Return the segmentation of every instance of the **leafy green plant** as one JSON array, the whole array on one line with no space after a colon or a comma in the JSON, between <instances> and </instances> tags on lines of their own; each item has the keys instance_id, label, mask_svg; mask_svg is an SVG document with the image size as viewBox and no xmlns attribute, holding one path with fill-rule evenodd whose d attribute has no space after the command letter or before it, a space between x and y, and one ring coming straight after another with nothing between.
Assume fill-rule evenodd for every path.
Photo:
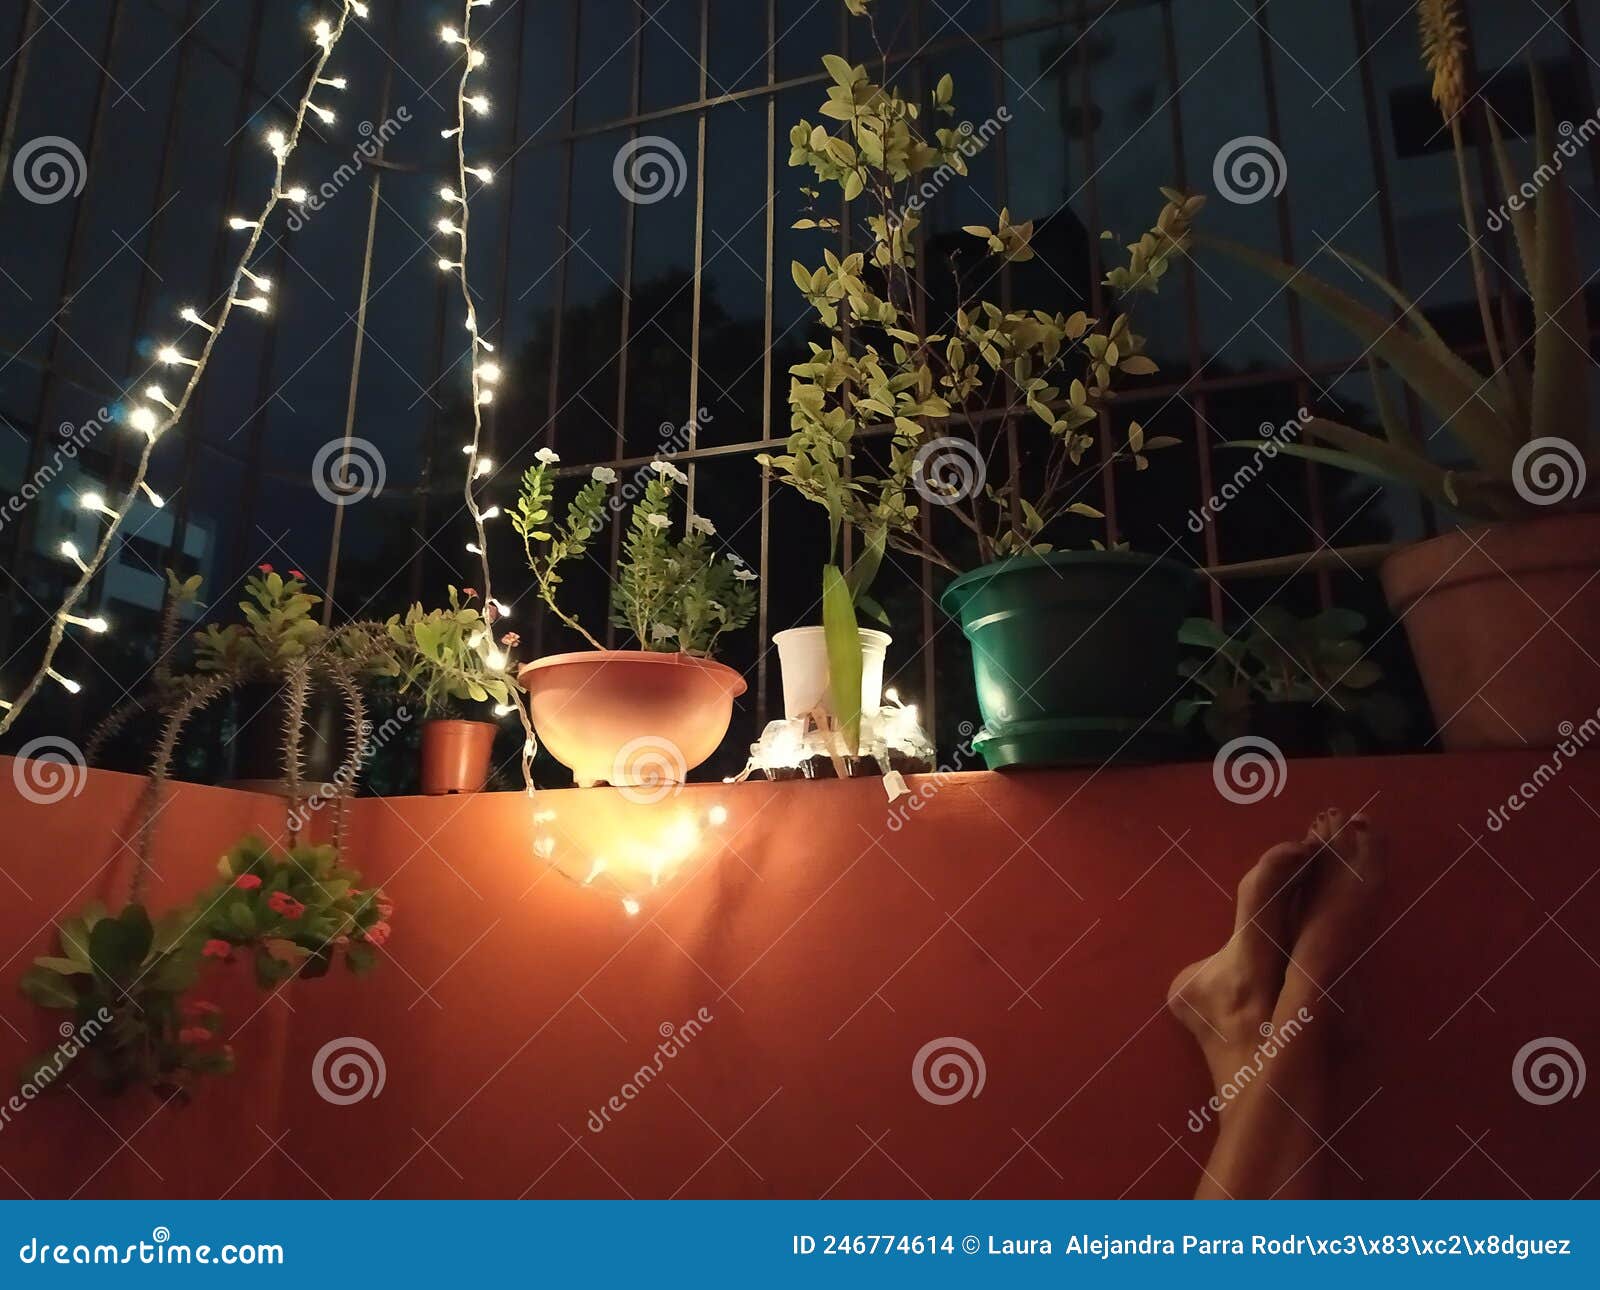
<instances>
[{"instance_id":1,"label":"leafy green plant","mask_svg":"<svg viewBox=\"0 0 1600 1290\"><path fill-rule=\"evenodd\" d=\"M323 599L307 591L303 575L293 570L286 579L266 563L245 581L247 598L239 602L244 624L210 625L195 639L196 667L203 672L281 669L302 658L314 647L326 640L329 632L312 614ZM198 582L192 579L168 589L191 600L198 591Z\"/></svg>"},{"instance_id":2,"label":"leafy green plant","mask_svg":"<svg viewBox=\"0 0 1600 1290\"><path fill-rule=\"evenodd\" d=\"M959 261L951 263L958 298L953 316L927 327L920 318L917 247L924 191L967 172L967 159L989 136L954 125L953 85L947 76L934 89L930 111L952 124L925 128L922 108L840 56L823 58L831 82L818 125L802 120L791 130L790 166L812 168L819 186L803 189L813 208L796 226L842 233L840 220L823 212L823 189L835 189L847 207L864 198L872 209L854 232L862 249L842 255L825 249L821 265L792 264L793 280L831 337L791 370L791 434L782 453L758 458L782 480L827 511L834 531L849 522L863 534L867 552L892 548L959 572L958 564L922 525L918 494L935 501L966 528L981 565L1001 556L1051 551L1058 520L1104 516L1081 496L1090 482L1078 470L1125 463L1143 471L1150 453L1176 444L1175 438L1146 436L1137 421L1103 454L1097 451L1118 376L1144 376L1158 370L1125 312L1108 319L1043 310L1011 310L971 297ZM1128 247L1129 259L1105 280L1121 296L1153 291L1190 239L1190 224L1205 200L1173 192L1156 226ZM1045 438L1034 483L988 480L988 465L1015 427L1034 425ZM1032 222L1016 223L1003 208L995 227L967 227L989 260L1018 262L1032 258ZM929 445L964 456L963 479L954 487L930 470L921 450ZM887 468L875 467L862 448L867 435L887 435ZM846 0L852 14L871 17L870 0ZM851 589L858 604L869 579L859 575Z\"/></svg>"},{"instance_id":3,"label":"leafy green plant","mask_svg":"<svg viewBox=\"0 0 1600 1290\"><path fill-rule=\"evenodd\" d=\"M187 1087L196 1075L230 1072L234 1063L231 1049L216 1042L220 1014L210 1005L185 1007L184 996L198 981L204 939L198 934L192 910L175 911L153 923L142 904L131 903L114 917L97 901L58 925L59 954L38 957L20 981L23 994L42 1008L73 1013L77 1039L35 1059L23 1073L22 1082L43 1087L85 1063L98 1083L111 1094L144 1084L164 1093Z\"/></svg>"},{"instance_id":4,"label":"leafy green plant","mask_svg":"<svg viewBox=\"0 0 1600 1290\"><path fill-rule=\"evenodd\" d=\"M1459 115L1465 108L1452 67L1453 0L1433 0L1424 7L1425 48L1435 72L1435 91L1452 132L1482 322L1493 371L1487 376L1447 344L1413 300L1367 264L1345 253L1334 254L1402 311L1399 323L1302 269L1245 246L1211 237L1201 242L1277 280L1344 328L1368 352L1382 438L1320 417L1306 424L1305 433L1320 443L1284 445L1282 451L1393 484L1412 487L1441 506L1483 521L1514 519L1550 511L1546 501L1581 509L1595 505L1596 482L1561 499L1537 491L1522 451L1536 440L1565 440L1576 453L1595 463L1590 423L1588 316L1570 192L1562 168L1578 152L1575 140L1558 137L1548 96L1534 67L1535 155L1540 164L1532 180L1524 184L1516 174L1493 110L1485 108L1504 218L1511 226L1533 312L1532 363L1515 335L1512 311L1493 298L1479 259L1478 234ZM1424 440L1415 435L1386 383L1392 372L1459 441L1469 460L1455 467L1435 463Z\"/></svg>"},{"instance_id":5,"label":"leafy green plant","mask_svg":"<svg viewBox=\"0 0 1600 1290\"><path fill-rule=\"evenodd\" d=\"M688 479L671 461L654 461L643 494L631 508L611 599L611 622L630 631L642 650L712 656L723 634L746 626L756 611L755 576L736 555L719 555L712 544L716 527L703 516L688 515L681 536L673 536L676 487ZM584 557L606 522L607 494L617 478L613 470L599 466L574 495L562 520L554 520L557 454L541 448L536 463L525 472L511 516L512 527L522 540L539 597L559 618L597 649L605 648L583 625L561 608L558 599L563 567Z\"/></svg>"},{"instance_id":6,"label":"leafy green plant","mask_svg":"<svg viewBox=\"0 0 1600 1290\"><path fill-rule=\"evenodd\" d=\"M295 975L314 977L325 974L339 953L356 975L370 971L390 933L391 904L381 890L359 890L360 873L341 865L333 847L298 846L280 853L253 836L242 841L218 862L222 879L191 903L152 921L143 905L135 901L113 916L97 900L57 926L58 953L37 957L20 982L22 994L41 1007L74 1014L73 1037L27 1066L21 1082L42 1090L85 1064L97 1082L110 1094L145 1085L162 1094L188 1089L196 1076L232 1071L233 1049L220 1041L221 1011L213 1002L190 998L206 961L228 961L237 953L252 954L257 983L269 989Z\"/></svg>"},{"instance_id":7,"label":"leafy green plant","mask_svg":"<svg viewBox=\"0 0 1600 1290\"><path fill-rule=\"evenodd\" d=\"M1263 705L1303 705L1317 709L1330 751L1354 751L1358 729L1388 744L1403 738L1409 719L1403 704L1377 688L1384 673L1359 639L1367 626L1363 614L1336 607L1303 619L1278 606L1268 606L1237 632L1227 633L1208 618L1187 619L1180 630L1180 643L1206 651L1205 658L1187 657L1179 664L1179 673L1193 681L1200 695L1182 700L1174 710L1174 720L1182 727L1199 718L1208 734L1220 744L1257 730L1263 723Z\"/></svg>"},{"instance_id":8,"label":"leafy green plant","mask_svg":"<svg viewBox=\"0 0 1600 1290\"><path fill-rule=\"evenodd\" d=\"M192 909L213 953L219 944L253 953L257 983L268 989L293 975L324 976L341 950L348 969L359 976L373 969L379 948L388 939L391 904L380 890L359 890L360 872L342 865L333 846L300 845L281 852L258 837L245 838L218 862L222 880L200 896Z\"/></svg>"},{"instance_id":9,"label":"leafy green plant","mask_svg":"<svg viewBox=\"0 0 1600 1290\"><path fill-rule=\"evenodd\" d=\"M507 659L495 644L490 625L482 611L472 605L476 592L448 587L449 609L425 611L420 604L413 604L404 617L392 617L385 626L394 651L400 688L419 695L427 716L436 717L452 712L454 705L467 702L508 704L514 679L507 670ZM515 636L510 635L507 643L515 645Z\"/></svg>"}]
</instances>

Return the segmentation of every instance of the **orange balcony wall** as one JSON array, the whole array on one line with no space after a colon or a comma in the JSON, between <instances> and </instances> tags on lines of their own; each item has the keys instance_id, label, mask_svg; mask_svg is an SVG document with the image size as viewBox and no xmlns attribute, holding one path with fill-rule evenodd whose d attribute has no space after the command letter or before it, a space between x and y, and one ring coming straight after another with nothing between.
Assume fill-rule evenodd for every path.
<instances>
[{"instance_id":1,"label":"orange balcony wall","mask_svg":"<svg viewBox=\"0 0 1600 1290\"><path fill-rule=\"evenodd\" d=\"M1194 1045L1162 1007L1174 971L1220 945L1232 923L1234 886L1256 856L1330 805L1365 809L1391 836L1392 870L1377 934L1352 972L1360 1007L1316 1022L1345 1027L1351 1038L1324 1160L1341 1195L1595 1197L1600 1100L1592 1094L1537 1106L1517 1094L1512 1059L1528 1041L1555 1035L1600 1061L1600 865L1592 842L1600 815L1600 760L1578 759L1491 833L1487 815L1536 773L1541 754L1292 761L1281 794L1247 806L1222 799L1208 765L912 780L920 806L892 818L879 781L695 786L648 807L600 790L356 802L350 859L395 899L394 933L375 976L296 982L265 1005L242 980L222 980L242 1071L206 1085L186 1110L70 1093L32 1103L0 1130L0 1191L13 1195L383 1197L1159 1197L1191 1194L1213 1130L1191 1133L1188 1117L1212 1092ZM125 891L140 780L96 771L77 797L48 806L0 796L7 850L0 934L12 979L46 946L48 923L92 894ZM218 855L244 831L282 832L281 809L267 798L180 784L160 815L152 904L175 904L209 878ZM982 1057L982 1091L943 1106L918 1095L912 1063L926 1043L961 1038ZM326 1045L355 1037L382 1056L382 1092L340 1105L319 1094L312 1067ZM12 1070L55 1021L0 990L0 1054ZM640 903L631 916L610 882L621 874Z\"/></svg>"}]
</instances>

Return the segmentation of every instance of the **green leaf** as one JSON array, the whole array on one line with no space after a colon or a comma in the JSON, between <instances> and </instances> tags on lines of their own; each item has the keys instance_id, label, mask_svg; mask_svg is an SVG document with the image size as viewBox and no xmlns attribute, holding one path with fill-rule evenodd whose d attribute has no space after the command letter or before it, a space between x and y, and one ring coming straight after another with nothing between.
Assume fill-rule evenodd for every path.
<instances>
[{"instance_id":1,"label":"green leaf","mask_svg":"<svg viewBox=\"0 0 1600 1290\"><path fill-rule=\"evenodd\" d=\"M833 53L823 54L822 63L834 81L841 86L849 87L854 83L855 77L854 69L847 59Z\"/></svg>"},{"instance_id":2,"label":"green leaf","mask_svg":"<svg viewBox=\"0 0 1600 1290\"><path fill-rule=\"evenodd\" d=\"M113 981L124 981L132 977L143 962L153 943L153 929L147 913L141 905L131 904L117 918L107 918L96 924L90 935L90 958L97 973Z\"/></svg>"},{"instance_id":3,"label":"green leaf","mask_svg":"<svg viewBox=\"0 0 1600 1290\"><path fill-rule=\"evenodd\" d=\"M1484 113L1489 127L1492 149L1499 177L1502 202L1511 222L1523 267L1525 280L1531 287L1537 278L1539 262L1535 214L1520 198L1521 184L1515 173L1494 110ZM1519 198L1516 209L1510 206L1510 199L1515 193Z\"/></svg>"},{"instance_id":4,"label":"green leaf","mask_svg":"<svg viewBox=\"0 0 1600 1290\"><path fill-rule=\"evenodd\" d=\"M828 656L830 705L843 733L848 754L855 755L859 747L863 658L858 625L850 592L844 576L834 564L824 567L822 614Z\"/></svg>"},{"instance_id":5,"label":"green leaf","mask_svg":"<svg viewBox=\"0 0 1600 1290\"><path fill-rule=\"evenodd\" d=\"M40 956L33 961L36 966L67 976L88 974L92 971L86 962L70 958L51 956Z\"/></svg>"},{"instance_id":6,"label":"green leaf","mask_svg":"<svg viewBox=\"0 0 1600 1290\"><path fill-rule=\"evenodd\" d=\"M1433 345L1393 326L1391 321L1303 270L1241 244L1197 234L1196 239L1278 280L1330 316L1407 382L1427 405L1452 429L1482 466L1508 477L1516 448L1516 434L1502 418L1495 404L1493 384L1459 359L1445 360Z\"/></svg>"},{"instance_id":7,"label":"green leaf","mask_svg":"<svg viewBox=\"0 0 1600 1290\"><path fill-rule=\"evenodd\" d=\"M1534 438L1551 437L1569 440L1585 452L1589 441L1589 325L1582 273L1577 251L1572 201L1563 173L1559 169L1538 196L1537 213L1538 273L1533 288L1535 336L1535 365L1531 433ZM1536 156L1555 158L1556 140L1548 97L1536 65L1533 71L1538 142Z\"/></svg>"},{"instance_id":8,"label":"green leaf","mask_svg":"<svg viewBox=\"0 0 1600 1290\"><path fill-rule=\"evenodd\" d=\"M20 981L20 989L27 998L41 1007L56 1009L71 1009L78 1005L78 995L68 978L46 967L34 966L24 973Z\"/></svg>"},{"instance_id":9,"label":"green leaf","mask_svg":"<svg viewBox=\"0 0 1600 1290\"><path fill-rule=\"evenodd\" d=\"M369 973L377 964L378 952L375 947L365 942L353 942L346 948L345 959L348 970L353 974L359 976Z\"/></svg>"}]
</instances>

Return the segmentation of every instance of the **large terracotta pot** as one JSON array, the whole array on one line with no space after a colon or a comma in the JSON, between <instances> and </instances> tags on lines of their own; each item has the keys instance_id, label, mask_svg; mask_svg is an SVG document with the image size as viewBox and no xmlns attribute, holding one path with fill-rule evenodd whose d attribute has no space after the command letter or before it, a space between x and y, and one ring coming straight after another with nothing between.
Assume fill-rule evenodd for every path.
<instances>
[{"instance_id":1,"label":"large terracotta pot","mask_svg":"<svg viewBox=\"0 0 1600 1290\"><path fill-rule=\"evenodd\" d=\"M519 671L519 681L529 694L533 724L545 748L572 771L579 787L602 783L631 787L677 783L715 751L730 725L733 700L747 690L746 682L736 670L715 661L682 654L602 650L553 655L531 662Z\"/></svg>"},{"instance_id":2,"label":"large terracotta pot","mask_svg":"<svg viewBox=\"0 0 1600 1290\"><path fill-rule=\"evenodd\" d=\"M478 792L483 789L488 779L492 749L498 729L493 723L451 719L432 719L423 724L420 776L422 793L429 795Z\"/></svg>"},{"instance_id":3,"label":"large terracotta pot","mask_svg":"<svg viewBox=\"0 0 1600 1290\"><path fill-rule=\"evenodd\" d=\"M1382 564L1381 577L1390 608L1403 622L1446 750L1552 746L1600 709L1600 515L1570 514L1451 532L1397 552Z\"/></svg>"}]
</instances>

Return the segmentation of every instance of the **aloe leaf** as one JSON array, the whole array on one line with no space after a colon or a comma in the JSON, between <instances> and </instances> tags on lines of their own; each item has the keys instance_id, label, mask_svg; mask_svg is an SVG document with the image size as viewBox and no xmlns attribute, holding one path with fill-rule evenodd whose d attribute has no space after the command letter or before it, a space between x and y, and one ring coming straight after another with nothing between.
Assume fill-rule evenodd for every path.
<instances>
[{"instance_id":1,"label":"aloe leaf","mask_svg":"<svg viewBox=\"0 0 1600 1290\"><path fill-rule=\"evenodd\" d=\"M824 566L822 614L829 668L830 705L844 737L849 755L855 755L859 749L863 660L858 626L851 594L845 578L836 565Z\"/></svg>"},{"instance_id":2,"label":"aloe leaf","mask_svg":"<svg viewBox=\"0 0 1600 1290\"><path fill-rule=\"evenodd\" d=\"M1381 466L1366 457L1333 448L1325 448L1307 444L1280 444L1275 447L1278 453L1375 479L1384 483L1421 488L1424 493L1441 504L1449 505L1450 501L1444 494L1441 487L1437 490L1421 486L1404 476ZM1227 441L1223 446L1236 449L1258 451L1268 446L1264 441Z\"/></svg>"},{"instance_id":3,"label":"aloe leaf","mask_svg":"<svg viewBox=\"0 0 1600 1290\"><path fill-rule=\"evenodd\" d=\"M1531 291L1537 277L1538 256L1536 223L1534 214L1520 198L1520 181L1516 175L1494 112L1490 110L1486 113L1491 139L1491 144L1499 180L1502 201L1513 229L1526 280ZM1513 195L1518 195L1518 205L1514 207L1510 205Z\"/></svg>"},{"instance_id":4,"label":"aloe leaf","mask_svg":"<svg viewBox=\"0 0 1600 1290\"><path fill-rule=\"evenodd\" d=\"M1539 194L1537 214L1538 271L1534 291L1535 355L1532 432L1533 438L1558 437L1572 441L1581 451L1587 451L1589 439L1588 316L1577 252L1572 202L1563 174L1557 169ZM1554 160L1556 144L1549 100L1536 67L1533 72L1538 156Z\"/></svg>"},{"instance_id":5,"label":"aloe leaf","mask_svg":"<svg viewBox=\"0 0 1600 1290\"><path fill-rule=\"evenodd\" d=\"M1402 330L1380 314L1303 270L1243 245L1215 237L1196 235L1196 240L1274 278L1329 315L1416 390L1417 394L1459 437L1480 465L1501 475L1509 475L1517 438L1495 408L1492 383L1460 360L1445 362L1430 344Z\"/></svg>"},{"instance_id":6,"label":"aloe leaf","mask_svg":"<svg viewBox=\"0 0 1600 1290\"><path fill-rule=\"evenodd\" d=\"M1305 433L1370 462L1422 490L1442 489L1446 471L1419 454L1398 448L1374 436L1322 418L1313 418L1305 424Z\"/></svg>"},{"instance_id":7,"label":"aloe leaf","mask_svg":"<svg viewBox=\"0 0 1600 1290\"><path fill-rule=\"evenodd\" d=\"M1369 367L1378 413L1388 441L1397 448L1420 457L1426 457L1425 448L1412 432L1409 422L1401 409L1396 406L1384 381L1380 365L1374 360L1369 360Z\"/></svg>"}]
</instances>

